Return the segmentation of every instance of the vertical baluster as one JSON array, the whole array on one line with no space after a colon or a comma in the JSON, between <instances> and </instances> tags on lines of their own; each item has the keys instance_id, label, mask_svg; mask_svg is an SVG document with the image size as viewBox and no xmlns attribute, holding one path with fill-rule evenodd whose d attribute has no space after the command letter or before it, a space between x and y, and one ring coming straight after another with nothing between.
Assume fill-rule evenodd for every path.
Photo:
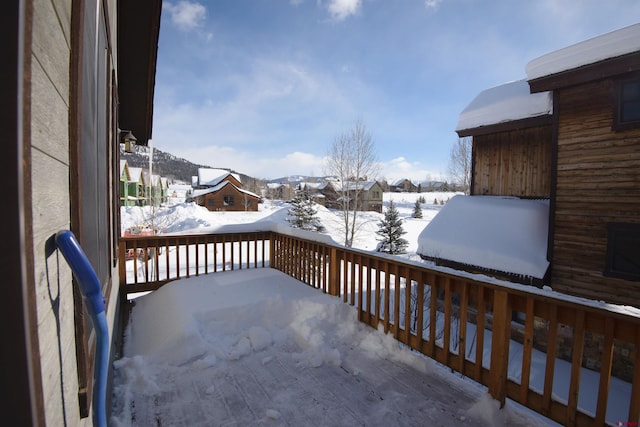
<instances>
[{"instance_id":1,"label":"vertical baluster","mask_svg":"<svg viewBox=\"0 0 640 427\"><path fill-rule=\"evenodd\" d=\"M599 386L595 421L597 425L604 425L607 407L610 384L613 356L615 321L612 317L605 317L605 325L604 342L602 350L602 355Z\"/></svg>"},{"instance_id":2,"label":"vertical baluster","mask_svg":"<svg viewBox=\"0 0 640 427\"><path fill-rule=\"evenodd\" d=\"M450 353L451 321L452 311L451 307L452 303L451 286L451 279L447 276L445 280L444 323L444 334L443 341L444 359L443 363L447 366L449 366Z\"/></svg>"},{"instance_id":3,"label":"vertical baluster","mask_svg":"<svg viewBox=\"0 0 640 427\"><path fill-rule=\"evenodd\" d=\"M384 329L385 333L388 333L390 329L390 304L391 290L390 277L391 277L389 264L386 260L384 263L385 271L385 278L384 287L385 285L384 294Z\"/></svg>"},{"instance_id":4,"label":"vertical baluster","mask_svg":"<svg viewBox=\"0 0 640 427\"><path fill-rule=\"evenodd\" d=\"M195 265L196 269L195 272L196 276L199 276L199 262L200 242L200 237L196 238L195 249Z\"/></svg>"},{"instance_id":5,"label":"vertical baluster","mask_svg":"<svg viewBox=\"0 0 640 427\"><path fill-rule=\"evenodd\" d=\"M430 294L430 310L429 333L429 345L428 343L429 356L435 359L436 345L437 323L437 301L439 290L438 283L439 277L433 274L432 278L432 282Z\"/></svg>"},{"instance_id":6,"label":"vertical baluster","mask_svg":"<svg viewBox=\"0 0 640 427\"><path fill-rule=\"evenodd\" d=\"M530 380L531 364L532 358L533 340L534 326L535 322L534 307L535 300L528 296L526 300L525 325L525 331L523 341L523 352L521 377L520 396L519 398L521 403L526 405L528 399L528 395Z\"/></svg>"},{"instance_id":7,"label":"vertical baluster","mask_svg":"<svg viewBox=\"0 0 640 427\"><path fill-rule=\"evenodd\" d=\"M493 312L492 335L490 371L489 391L492 397L500 402L501 407L505 405L507 380L511 317L512 312L508 290L494 290L493 294Z\"/></svg>"},{"instance_id":8,"label":"vertical baluster","mask_svg":"<svg viewBox=\"0 0 640 427\"><path fill-rule=\"evenodd\" d=\"M557 334L558 330L557 317L557 306L553 303L549 308L550 315L549 316L548 331L547 335L548 335L545 371L544 386L542 406L543 414L548 415L549 413L553 388L553 382L555 366L557 343Z\"/></svg>"},{"instance_id":9,"label":"vertical baluster","mask_svg":"<svg viewBox=\"0 0 640 427\"><path fill-rule=\"evenodd\" d=\"M426 273L422 272L419 276L419 280L417 283L417 302L416 300L417 308L416 331L417 340L420 352L422 352L423 346L423 335L424 313L424 296L425 284L427 280Z\"/></svg>"},{"instance_id":10,"label":"vertical baluster","mask_svg":"<svg viewBox=\"0 0 640 427\"><path fill-rule=\"evenodd\" d=\"M482 383L482 376L484 353L484 344L485 322L485 290L484 286L477 286L477 307L476 330L476 345L475 368L475 380Z\"/></svg>"},{"instance_id":11,"label":"vertical baluster","mask_svg":"<svg viewBox=\"0 0 640 427\"><path fill-rule=\"evenodd\" d=\"M189 237L185 237L185 242L186 262L186 266L185 264L186 270L186 277L189 278L190 276L191 265L190 260L191 245Z\"/></svg>"},{"instance_id":12,"label":"vertical baluster","mask_svg":"<svg viewBox=\"0 0 640 427\"><path fill-rule=\"evenodd\" d=\"M468 283L465 281L463 281L462 286L462 290L461 301L459 309L460 310L459 317L459 348L458 352L459 364L459 370L464 376L465 372L466 341L467 325L467 317L468 295Z\"/></svg>"},{"instance_id":13,"label":"vertical baluster","mask_svg":"<svg viewBox=\"0 0 640 427\"><path fill-rule=\"evenodd\" d=\"M411 277L408 273L407 269L403 268L400 270L405 279L405 300L404 298L405 306L404 331L405 343L409 344L410 340L411 318L412 313L411 310L412 283Z\"/></svg>"},{"instance_id":14,"label":"vertical baluster","mask_svg":"<svg viewBox=\"0 0 640 427\"><path fill-rule=\"evenodd\" d=\"M628 421L638 423L640 416L640 327L633 325L635 332L635 351L634 368L629 412Z\"/></svg>"},{"instance_id":15,"label":"vertical baluster","mask_svg":"<svg viewBox=\"0 0 640 427\"><path fill-rule=\"evenodd\" d=\"M580 378L582 367L583 350L585 334L585 313L581 310L576 311L575 324L573 334L572 363L567 410L567 426L576 426L576 418L580 385Z\"/></svg>"}]
</instances>

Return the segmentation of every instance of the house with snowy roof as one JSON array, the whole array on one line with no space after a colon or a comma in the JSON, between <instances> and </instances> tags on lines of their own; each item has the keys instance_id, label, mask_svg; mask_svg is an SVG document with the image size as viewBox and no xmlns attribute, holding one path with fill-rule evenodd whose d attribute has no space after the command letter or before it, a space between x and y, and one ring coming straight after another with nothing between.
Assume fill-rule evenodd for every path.
<instances>
[{"instance_id":1,"label":"house with snowy roof","mask_svg":"<svg viewBox=\"0 0 640 427\"><path fill-rule=\"evenodd\" d=\"M383 190L381 185L376 181L359 181L357 182L351 181L343 183L331 181L319 188L319 192L325 196L325 206L329 208L341 209L346 201L357 201L357 205L356 209L362 211L373 211L381 213L383 204Z\"/></svg>"},{"instance_id":2,"label":"house with snowy roof","mask_svg":"<svg viewBox=\"0 0 640 427\"><path fill-rule=\"evenodd\" d=\"M640 181L640 25L634 25L536 58L526 66L527 79L509 83L481 92L461 114L456 130L460 137L472 137L472 171L470 197L455 196L420 234L418 254L440 264L486 273L520 282L539 285L546 284L561 292L616 303L639 305L640 296Z\"/></svg>"},{"instance_id":3,"label":"house with snowy roof","mask_svg":"<svg viewBox=\"0 0 640 427\"><path fill-rule=\"evenodd\" d=\"M410 180L406 178L401 178L391 182L389 185L390 192L417 192L419 187Z\"/></svg>"},{"instance_id":4,"label":"house with snowy roof","mask_svg":"<svg viewBox=\"0 0 640 427\"><path fill-rule=\"evenodd\" d=\"M191 198L196 204L206 207L210 211L257 211L261 198L256 194L246 190L242 189L242 184L239 175L222 169L217 169L199 168L198 173L198 182L196 188L193 192Z\"/></svg>"},{"instance_id":5,"label":"house with snowy roof","mask_svg":"<svg viewBox=\"0 0 640 427\"><path fill-rule=\"evenodd\" d=\"M129 205L142 206L147 203L147 178L143 172L143 169L138 167L128 167L130 179L127 184L128 190L127 190Z\"/></svg>"}]
</instances>

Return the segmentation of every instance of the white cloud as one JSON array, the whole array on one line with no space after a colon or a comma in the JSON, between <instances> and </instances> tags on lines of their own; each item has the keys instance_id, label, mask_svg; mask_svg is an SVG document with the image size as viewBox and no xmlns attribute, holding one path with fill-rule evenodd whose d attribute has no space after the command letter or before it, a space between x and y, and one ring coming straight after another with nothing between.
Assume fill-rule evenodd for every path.
<instances>
[{"instance_id":1,"label":"white cloud","mask_svg":"<svg viewBox=\"0 0 640 427\"><path fill-rule=\"evenodd\" d=\"M182 31L195 31L202 28L207 15L207 11L204 5L196 2L191 2L187 0L183 0L175 4L173 3L164 3L163 8L169 12L171 18L171 22Z\"/></svg>"},{"instance_id":2,"label":"white cloud","mask_svg":"<svg viewBox=\"0 0 640 427\"><path fill-rule=\"evenodd\" d=\"M442 1L443 0L425 0L425 5L427 9L431 9L433 10L437 9Z\"/></svg>"},{"instance_id":3,"label":"white cloud","mask_svg":"<svg viewBox=\"0 0 640 427\"><path fill-rule=\"evenodd\" d=\"M330 0L328 6L328 10L332 18L337 21L341 21L352 15L357 14L361 6L362 2L361 0Z\"/></svg>"},{"instance_id":4,"label":"white cloud","mask_svg":"<svg viewBox=\"0 0 640 427\"><path fill-rule=\"evenodd\" d=\"M380 179L386 178L388 182L392 182L398 179L409 179L415 182L421 182L427 180L439 180L444 179L441 172L426 169L420 162L411 162L404 157L401 156L382 163L380 164L381 172Z\"/></svg>"}]
</instances>

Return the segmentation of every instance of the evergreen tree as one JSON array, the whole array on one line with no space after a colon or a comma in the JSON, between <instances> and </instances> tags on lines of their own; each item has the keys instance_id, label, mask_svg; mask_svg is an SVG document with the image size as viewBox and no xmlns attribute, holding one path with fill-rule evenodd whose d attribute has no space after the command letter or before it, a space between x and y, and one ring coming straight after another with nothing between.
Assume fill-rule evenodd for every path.
<instances>
[{"instance_id":1,"label":"evergreen tree","mask_svg":"<svg viewBox=\"0 0 640 427\"><path fill-rule=\"evenodd\" d=\"M291 207L288 211L288 216L286 220L290 223L292 227L306 230L317 231L323 231L323 228L316 216L318 211L314 208L314 203L310 195L305 191L300 191L290 203Z\"/></svg>"},{"instance_id":2,"label":"evergreen tree","mask_svg":"<svg viewBox=\"0 0 640 427\"><path fill-rule=\"evenodd\" d=\"M421 207L421 203L419 199L415 201L414 209L412 215L413 218L423 218L422 210Z\"/></svg>"},{"instance_id":3,"label":"evergreen tree","mask_svg":"<svg viewBox=\"0 0 640 427\"><path fill-rule=\"evenodd\" d=\"M377 251L393 254L397 254L404 253L409 242L401 236L407 233L402 229L402 220L399 216L399 212L391 201L385 213L385 217L379 223L379 228L376 232L380 237Z\"/></svg>"}]
</instances>

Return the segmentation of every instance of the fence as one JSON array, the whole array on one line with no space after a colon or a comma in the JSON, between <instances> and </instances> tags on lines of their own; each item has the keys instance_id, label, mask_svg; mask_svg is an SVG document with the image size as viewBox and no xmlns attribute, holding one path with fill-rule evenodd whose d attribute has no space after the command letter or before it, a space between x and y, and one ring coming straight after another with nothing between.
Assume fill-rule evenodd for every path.
<instances>
[{"instance_id":1,"label":"fence","mask_svg":"<svg viewBox=\"0 0 640 427\"><path fill-rule=\"evenodd\" d=\"M563 425L637 425L640 413L640 319L626 314L609 311L594 305L581 304L569 298L557 298L533 288L481 280L470 275L458 275L388 257L273 232L254 232L211 235L159 236L120 239L120 266L121 288L124 294L157 289L170 280L218 271L268 267L277 269L308 285L340 298L357 308L359 320L376 328L380 328L411 348L488 387L489 393L503 404L509 398ZM612 375L612 367L619 364L629 360L631 381L624 382ZM571 343L569 355L559 355L559 341ZM585 354L599 354L599 363L586 362ZM142 255L124 262L127 251Z\"/></svg>"}]
</instances>

